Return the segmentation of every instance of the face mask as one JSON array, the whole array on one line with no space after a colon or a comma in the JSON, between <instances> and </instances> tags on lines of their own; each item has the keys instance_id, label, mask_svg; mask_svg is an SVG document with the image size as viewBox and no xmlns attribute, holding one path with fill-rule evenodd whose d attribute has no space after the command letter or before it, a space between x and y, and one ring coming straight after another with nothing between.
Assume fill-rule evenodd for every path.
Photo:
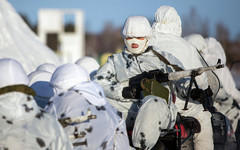
<instances>
[{"instance_id":1,"label":"face mask","mask_svg":"<svg viewBox=\"0 0 240 150\"><path fill-rule=\"evenodd\" d=\"M124 40L126 47L127 45L127 50L133 54L138 54L142 53L147 49L148 45L147 43L148 41L145 37L144 40L136 39L137 38L133 38L128 40L124 39ZM136 48L132 48L132 44L138 45L138 47Z\"/></svg>"}]
</instances>

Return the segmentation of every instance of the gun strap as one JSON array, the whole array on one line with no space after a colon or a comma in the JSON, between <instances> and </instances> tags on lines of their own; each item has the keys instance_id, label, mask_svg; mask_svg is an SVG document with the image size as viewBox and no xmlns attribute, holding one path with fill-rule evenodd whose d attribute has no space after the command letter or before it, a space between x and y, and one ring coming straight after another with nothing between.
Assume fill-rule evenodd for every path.
<instances>
[{"instance_id":1,"label":"gun strap","mask_svg":"<svg viewBox=\"0 0 240 150\"><path fill-rule=\"evenodd\" d=\"M176 65L172 64L165 58L159 53L156 51L152 49L152 52L162 61L166 64L171 66L177 71L183 71L183 69Z\"/></svg>"}]
</instances>

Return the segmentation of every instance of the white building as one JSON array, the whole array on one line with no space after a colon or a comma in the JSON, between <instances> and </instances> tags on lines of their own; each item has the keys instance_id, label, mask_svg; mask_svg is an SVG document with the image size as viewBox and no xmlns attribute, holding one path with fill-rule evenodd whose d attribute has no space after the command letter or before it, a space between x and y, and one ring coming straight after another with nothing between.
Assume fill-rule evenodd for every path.
<instances>
[{"instance_id":1,"label":"white building","mask_svg":"<svg viewBox=\"0 0 240 150\"><path fill-rule=\"evenodd\" d=\"M63 63L67 63L69 62L73 63L78 59L83 56L85 56L85 44L84 32L85 34L84 27L84 16L83 11L76 9L40 9L38 13L38 34L41 40L52 49L57 53ZM67 22L69 18L66 18L69 16L73 16L74 22L73 21L74 27L74 31L70 32L66 32L65 29L65 25Z\"/></svg>"}]
</instances>

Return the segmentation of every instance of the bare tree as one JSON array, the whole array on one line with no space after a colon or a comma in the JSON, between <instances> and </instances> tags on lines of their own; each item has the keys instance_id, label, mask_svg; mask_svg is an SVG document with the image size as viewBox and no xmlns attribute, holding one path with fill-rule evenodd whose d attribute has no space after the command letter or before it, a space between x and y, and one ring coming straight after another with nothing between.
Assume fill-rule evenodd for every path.
<instances>
[{"instance_id":1,"label":"bare tree","mask_svg":"<svg viewBox=\"0 0 240 150\"><path fill-rule=\"evenodd\" d=\"M228 30L222 22L218 22L216 25L216 36L217 40L221 41L223 43L221 44L226 44L228 42L229 38L229 31Z\"/></svg>"},{"instance_id":2,"label":"bare tree","mask_svg":"<svg viewBox=\"0 0 240 150\"><path fill-rule=\"evenodd\" d=\"M182 22L182 26L183 30L182 35L185 36L195 33L201 34L204 37L208 37L209 35L209 22L207 18L206 19L202 19L195 8L193 7L192 7L189 14L187 16L183 16Z\"/></svg>"}]
</instances>

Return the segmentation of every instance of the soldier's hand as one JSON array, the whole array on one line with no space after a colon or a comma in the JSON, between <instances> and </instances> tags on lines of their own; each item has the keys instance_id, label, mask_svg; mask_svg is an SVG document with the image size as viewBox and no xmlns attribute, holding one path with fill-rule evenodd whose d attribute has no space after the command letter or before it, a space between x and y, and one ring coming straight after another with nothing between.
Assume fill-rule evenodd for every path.
<instances>
[{"instance_id":1,"label":"soldier's hand","mask_svg":"<svg viewBox=\"0 0 240 150\"><path fill-rule=\"evenodd\" d=\"M132 99L130 98L135 99L139 99L141 94L141 89L139 87L133 86L129 86L131 87L124 87L122 91L122 96L125 98Z\"/></svg>"}]
</instances>

